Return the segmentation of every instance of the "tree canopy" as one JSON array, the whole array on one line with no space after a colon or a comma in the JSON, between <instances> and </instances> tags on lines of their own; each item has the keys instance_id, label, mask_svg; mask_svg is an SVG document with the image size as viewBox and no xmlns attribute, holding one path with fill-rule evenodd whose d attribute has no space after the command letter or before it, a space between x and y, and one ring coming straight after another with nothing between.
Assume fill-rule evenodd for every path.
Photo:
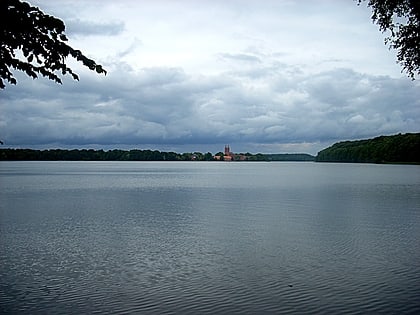
<instances>
[{"instance_id":1,"label":"tree canopy","mask_svg":"<svg viewBox=\"0 0 420 315\"><path fill-rule=\"evenodd\" d=\"M420 73L420 0L368 0L368 6L372 8L372 19L379 27L380 31L391 33L385 40L385 42L391 48L397 50L397 61L412 79ZM358 5L362 2L367 0L358 0Z\"/></svg>"},{"instance_id":2,"label":"tree canopy","mask_svg":"<svg viewBox=\"0 0 420 315\"><path fill-rule=\"evenodd\" d=\"M0 0L0 89L5 89L5 81L11 84L16 84L17 82L12 72L13 69L25 72L27 75L35 79L39 74L58 83L62 83L59 73L63 75L71 75L73 79L79 80L78 75L70 68L66 64L66 58L70 56L81 62L91 70L106 74L106 70L100 65L93 60L86 57L82 52L71 47L66 43L68 40L65 34L65 23L59 19L44 13L38 8L32 6L28 3L17 0Z\"/></svg>"},{"instance_id":3,"label":"tree canopy","mask_svg":"<svg viewBox=\"0 0 420 315\"><path fill-rule=\"evenodd\" d=\"M382 136L371 139L339 142L319 152L316 158L316 162L343 162L366 163L420 163L420 133L408 133L389 136Z\"/></svg>"}]
</instances>

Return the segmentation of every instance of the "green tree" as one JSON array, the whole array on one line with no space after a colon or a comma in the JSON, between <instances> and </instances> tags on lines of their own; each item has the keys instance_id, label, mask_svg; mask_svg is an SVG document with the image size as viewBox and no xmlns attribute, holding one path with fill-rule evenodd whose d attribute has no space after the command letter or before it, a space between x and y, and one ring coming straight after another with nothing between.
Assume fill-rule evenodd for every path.
<instances>
[{"instance_id":1,"label":"green tree","mask_svg":"<svg viewBox=\"0 0 420 315\"><path fill-rule=\"evenodd\" d=\"M385 43L391 48L397 50L397 61L412 79L420 73L420 0L368 0L368 6L372 8L372 19L379 27L382 32L388 32L391 34L385 39ZM358 0L358 5L366 0Z\"/></svg>"},{"instance_id":2,"label":"green tree","mask_svg":"<svg viewBox=\"0 0 420 315\"><path fill-rule=\"evenodd\" d=\"M405 163L420 163L420 133L409 133L404 135L400 134L391 136L382 136L371 139L363 140L339 142L319 152L316 158L316 161L323 162L337 162L388 163L392 162Z\"/></svg>"},{"instance_id":3,"label":"green tree","mask_svg":"<svg viewBox=\"0 0 420 315\"><path fill-rule=\"evenodd\" d=\"M210 152L206 152L208 153L204 154L204 161L212 161L214 160L213 156Z\"/></svg>"},{"instance_id":4,"label":"green tree","mask_svg":"<svg viewBox=\"0 0 420 315\"><path fill-rule=\"evenodd\" d=\"M29 4L18 0L0 0L0 89L5 89L5 80L11 84L17 83L11 69L22 71L32 78L37 78L39 74L49 79L61 84L62 82L58 74L67 75L71 75L73 79L78 80L78 75L70 68L66 64L66 58L70 56L81 62L90 69L100 73L107 74L105 70L93 60L86 57L82 52L71 47L66 43L68 39L64 33L65 29L65 24L59 19L44 13L40 9Z\"/></svg>"}]
</instances>

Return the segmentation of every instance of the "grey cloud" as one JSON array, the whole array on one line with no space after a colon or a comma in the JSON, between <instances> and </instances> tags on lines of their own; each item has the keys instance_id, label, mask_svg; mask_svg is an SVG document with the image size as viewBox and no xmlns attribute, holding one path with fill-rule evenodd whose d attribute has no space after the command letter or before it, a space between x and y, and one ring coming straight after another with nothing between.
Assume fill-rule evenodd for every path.
<instances>
[{"instance_id":1,"label":"grey cloud","mask_svg":"<svg viewBox=\"0 0 420 315\"><path fill-rule=\"evenodd\" d=\"M255 63L259 63L261 62L260 58L254 55L246 53L238 53L234 54L230 53L222 53L218 55L220 56L219 57L226 60L235 61L248 62Z\"/></svg>"},{"instance_id":2,"label":"grey cloud","mask_svg":"<svg viewBox=\"0 0 420 315\"><path fill-rule=\"evenodd\" d=\"M138 72L112 70L105 79L89 73L81 75L81 82L66 80L62 86L43 79L34 80L19 76L19 85L7 87L0 96L2 107L0 126L2 136L10 145L30 145L54 143L65 145L130 145L153 144L165 146L206 145L213 147L220 143L230 143L237 148L254 148L258 146L304 143L323 143L345 139L354 139L392 133L417 131L420 124L420 106L419 84L404 78L398 79L365 75L348 69L341 69L309 75L291 68L267 65L267 74L254 78L232 71L216 76L199 76L189 74L178 68L145 68Z\"/></svg>"},{"instance_id":3,"label":"grey cloud","mask_svg":"<svg viewBox=\"0 0 420 315\"><path fill-rule=\"evenodd\" d=\"M101 35L101 36L108 35L117 35L123 32L125 27L123 22L110 22L102 23L90 21L86 21L78 19L69 19L65 21L66 25L66 31L69 35L74 36L80 36Z\"/></svg>"},{"instance_id":4,"label":"grey cloud","mask_svg":"<svg viewBox=\"0 0 420 315\"><path fill-rule=\"evenodd\" d=\"M119 52L118 53L116 57L119 59L120 59L128 55L134 51L138 46L142 45L142 41L136 38L135 38L131 44L125 49Z\"/></svg>"},{"instance_id":5,"label":"grey cloud","mask_svg":"<svg viewBox=\"0 0 420 315\"><path fill-rule=\"evenodd\" d=\"M308 103L312 109L314 119L310 122L318 125L312 127L319 131L323 136L337 139L344 138L360 138L392 133L414 131L418 130L419 116L420 95L418 83L411 82L405 78L397 79L392 79L388 77L379 77L364 75L343 68L338 70L321 74L301 83L311 97Z\"/></svg>"}]
</instances>

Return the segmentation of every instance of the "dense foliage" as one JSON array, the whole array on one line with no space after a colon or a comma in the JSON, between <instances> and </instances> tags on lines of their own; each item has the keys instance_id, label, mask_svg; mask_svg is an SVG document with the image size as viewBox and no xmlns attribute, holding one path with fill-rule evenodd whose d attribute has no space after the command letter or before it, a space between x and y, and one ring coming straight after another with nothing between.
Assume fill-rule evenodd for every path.
<instances>
[{"instance_id":1,"label":"dense foliage","mask_svg":"<svg viewBox=\"0 0 420 315\"><path fill-rule=\"evenodd\" d=\"M290 153L288 154L264 154L266 160L271 161L314 161L315 157L311 155L307 154L299 153Z\"/></svg>"},{"instance_id":2,"label":"dense foliage","mask_svg":"<svg viewBox=\"0 0 420 315\"><path fill-rule=\"evenodd\" d=\"M382 136L372 139L365 140L340 142L319 152L316 158L316 162L351 162L374 163L420 163L420 133L410 133L406 134L401 134L390 136Z\"/></svg>"},{"instance_id":3,"label":"dense foliage","mask_svg":"<svg viewBox=\"0 0 420 315\"><path fill-rule=\"evenodd\" d=\"M106 74L105 70L93 60L88 58L79 50L74 49L66 43L68 39L64 33L65 27L63 21L52 16L46 14L39 9L19 0L0 0L0 89L5 89L5 80L11 84L17 83L11 69L22 71L32 78L37 78L39 74L58 83L62 82L58 75L59 71L62 75L70 74L74 80L78 80L78 76L65 63L67 57L70 56L81 62L90 69L100 73Z\"/></svg>"},{"instance_id":4,"label":"dense foliage","mask_svg":"<svg viewBox=\"0 0 420 315\"><path fill-rule=\"evenodd\" d=\"M389 31L390 35L386 38L385 43L389 44L390 48L397 50L397 60L412 79L414 79L415 74L420 74L420 0L369 0L367 5L373 9L372 19L379 27L381 32L385 32ZM366 0L358 0L359 4Z\"/></svg>"}]
</instances>

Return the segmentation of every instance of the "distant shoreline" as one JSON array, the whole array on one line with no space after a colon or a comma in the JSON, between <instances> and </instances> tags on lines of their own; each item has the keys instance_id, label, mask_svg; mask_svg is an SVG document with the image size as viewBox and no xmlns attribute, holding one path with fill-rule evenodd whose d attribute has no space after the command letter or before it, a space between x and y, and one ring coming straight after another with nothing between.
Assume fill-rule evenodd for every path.
<instances>
[{"instance_id":1,"label":"distant shoreline","mask_svg":"<svg viewBox=\"0 0 420 315\"><path fill-rule=\"evenodd\" d=\"M46 150L24 149L0 149L0 161L213 161L218 162L223 160L216 159L214 155L209 152L204 154L200 152L177 153L175 152L163 152L156 150L110 150L106 151L102 150L86 149L50 149ZM311 162L315 161L315 157L309 154L301 153L269 154L261 154L241 153L236 155L241 157L241 159L229 161L230 162L276 161Z\"/></svg>"},{"instance_id":2,"label":"distant shoreline","mask_svg":"<svg viewBox=\"0 0 420 315\"><path fill-rule=\"evenodd\" d=\"M192 152L181 153L152 150L141 150L137 149L127 150L115 149L111 150L77 149L45 149L47 150L5 148L0 150L0 161L208 161L251 162L255 161L315 162L349 163L392 164L420 165L420 133L408 133L389 136L381 136L370 139L338 142L327 148L322 150L315 156L304 153L285 153L269 154L233 153L219 152L214 155L210 153Z\"/></svg>"}]
</instances>

